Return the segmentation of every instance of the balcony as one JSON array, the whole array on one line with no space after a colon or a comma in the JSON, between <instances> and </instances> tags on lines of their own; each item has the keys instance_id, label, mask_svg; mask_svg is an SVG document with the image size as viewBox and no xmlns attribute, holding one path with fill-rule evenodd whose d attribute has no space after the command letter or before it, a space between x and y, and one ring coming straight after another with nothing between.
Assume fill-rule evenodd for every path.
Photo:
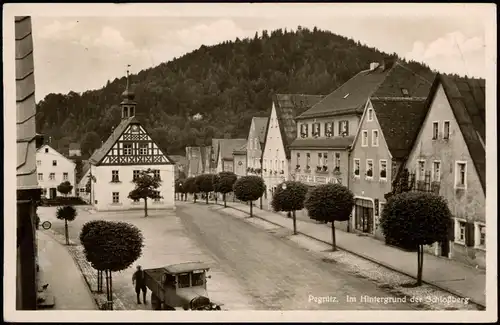
<instances>
[{"instance_id":1,"label":"balcony","mask_svg":"<svg viewBox=\"0 0 500 325\"><path fill-rule=\"evenodd\" d=\"M416 172L410 172L406 169L403 169L393 182L392 187L392 191L386 194L385 197L387 199L393 195L411 191L418 191L432 193L439 195L440 189L440 181L435 181L431 180L431 171L425 171L423 178L416 180Z\"/></svg>"}]
</instances>

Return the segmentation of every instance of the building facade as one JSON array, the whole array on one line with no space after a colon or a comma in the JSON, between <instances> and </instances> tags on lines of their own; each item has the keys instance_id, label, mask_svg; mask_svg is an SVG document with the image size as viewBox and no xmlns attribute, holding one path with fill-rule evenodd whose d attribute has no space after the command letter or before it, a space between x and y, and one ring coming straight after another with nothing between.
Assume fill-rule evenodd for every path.
<instances>
[{"instance_id":1,"label":"building facade","mask_svg":"<svg viewBox=\"0 0 500 325\"><path fill-rule=\"evenodd\" d=\"M90 159L91 197L91 201L97 211L143 209L144 200L132 200L127 197L135 187L134 179L143 171L149 170L161 179L161 187L157 189L161 198L152 200L148 204L148 209L171 209L175 207L174 194L174 172L175 164L166 154L164 150L160 148L135 116L136 103L134 102L135 94L129 90L127 71L127 87L122 96L122 120L101 148L94 153Z\"/></svg>"},{"instance_id":2,"label":"building facade","mask_svg":"<svg viewBox=\"0 0 500 325\"><path fill-rule=\"evenodd\" d=\"M262 176L266 186L266 197L271 197L277 185L285 181L290 179L291 165L290 159L291 159L290 145L295 139L297 135L297 128L295 118L313 106L321 100L324 96L314 95L290 94L276 94L273 98L271 111L266 129L265 142L262 152Z\"/></svg>"},{"instance_id":3,"label":"building facade","mask_svg":"<svg viewBox=\"0 0 500 325\"><path fill-rule=\"evenodd\" d=\"M67 181L74 187L67 196L76 196L77 187L77 183L75 175L76 169L76 163L67 158L48 145L44 145L38 149L36 153L37 175L38 182L42 190L42 197L50 199L60 196L66 196L57 190L57 187L63 182Z\"/></svg>"},{"instance_id":4,"label":"building facade","mask_svg":"<svg viewBox=\"0 0 500 325\"><path fill-rule=\"evenodd\" d=\"M204 159L205 147L186 147L186 159L188 163L187 177L195 177L204 173L205 173L205 161Z\"/></svg>"},{"instance_id":5,"label":"building facade","mask_svg":"<svg viewBox=\"0 0 500 325\"><path fill-rule=\"evenodd\" d=\"M76 195L86 202L90 204L90 163L87 161L83 163L82 169L81 176L76 182L77 183L76 190Z\"/></svg>"},{"instance_id":6,"label":"building facade","mask_svg":"<svg viewBox=\"0 0 500 325\"><path fill-rule=\"evenodd\" d=\"M433 182L440 182L439 194L445 198L454 217L450 240L427 247L428 252L441 256L452 258L474 266L485 267L486 242L485 191L486 184L485 165L485 80L446 77L440 76L434 91L427 116L406 164L406 168L415 172L417 182L425 181L426 176Z\"/></svg>"},{"instance_id":7,"label":"building facade","mask_svg":"<svg viewBox=\"0 0 500 325\"><path fill-rule=\"evenodd\" d=\"M247 165L247 174L251 175L255 175L262 176L262 149L264 146L267 125L268 121L268 117L253 117L250 128L246 147Z\"/></svg>"},{"instance_id":8,"label":"building facade","mask_svg":"<svg viewBox=\"0 0 500 325\"><path fill-rule=\"evenodd\" d=\"M69 157L77 157L81 156L81 151L80 144L76 143L70 143L69 148Z\"/></svg>"},{"instance_id":9,"label":"building facade","mask_svg":"<svg viewBox=\"0 0 500 325\"><path fill-rule=\"evenodd\" d=\"M218 151L218 156L216 164L216 173L223 172L221 171L235 172L234 168L233 151L239 149L246 144L247 140L245 139L229 139L220 139L218 142L218 146L217 153Z\"/></svg>"},{"instance_id":10,"label":"building facade","mask_svg":"<svg viewBox=\"0 0 500 325\"><path fill-rule=\"evenodd\" d=\"M246 175L247 173L247 155L246 157L247 151L246 144L243 145L243 146L233 151L233 170L237 177L241 177Z\"/></svg>"}]
</instances>

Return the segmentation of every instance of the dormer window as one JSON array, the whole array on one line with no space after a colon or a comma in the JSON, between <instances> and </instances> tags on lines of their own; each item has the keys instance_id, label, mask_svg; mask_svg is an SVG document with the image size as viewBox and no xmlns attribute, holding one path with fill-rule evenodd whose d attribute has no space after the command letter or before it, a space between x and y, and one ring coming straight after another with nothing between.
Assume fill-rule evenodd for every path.
<instances>
[{"instance_id":1,"label":"dormer window","mask_svg":"<svg viewBox=\"0 0 500 325\"><path fill-rule=\"evenodd\" d=\"M409 93L407 89L406 88L402 88L401 91L404 97L409 97Z\"/></svg>"},{"instance_id":2,"label":"dormer window","mask_svg":"<svg viewBox=\"0 0 500 325\"><path fill-rule=\"evenodd\" d=\"M373 121L373 110L372 108L368 108L368 121Z\"/></svg>"}]
</instances>

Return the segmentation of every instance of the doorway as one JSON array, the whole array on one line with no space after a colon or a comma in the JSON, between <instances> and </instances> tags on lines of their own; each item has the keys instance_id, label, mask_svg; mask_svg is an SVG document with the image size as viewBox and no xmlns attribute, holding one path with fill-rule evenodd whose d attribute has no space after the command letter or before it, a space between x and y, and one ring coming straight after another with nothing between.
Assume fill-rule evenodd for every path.
<instances>
[{"instance_id":1,"label":"doorway","mask_svg":"<svg viewBox=\"0 0 500 325\"><path fill-rule=\"evenodd\" d=\"M373 204L371 200L361 199L355 199L355 229L364 233L373 234Z\"/></svg>"},{"instance_id":2,"label":"doorway","mask_svg":"<svg viewBox=\"0 0 500 325\"><path fill-rule=\"evenodd\" d=\"M55 188L50 188L50 199L55 199L57 196L57 189Z\"/></svg>"},{"instance_id":3,"label":"doorway","mask_svg":"<svg viewBox=\"0 0 500 325\"><path fill-rule=\"evenodd\" d=\"M450 249L450 244L448 240L447 240L440 242L441 252L441 256L444 257L448 258L449 257Z\"/></svg>"}]
</instances>

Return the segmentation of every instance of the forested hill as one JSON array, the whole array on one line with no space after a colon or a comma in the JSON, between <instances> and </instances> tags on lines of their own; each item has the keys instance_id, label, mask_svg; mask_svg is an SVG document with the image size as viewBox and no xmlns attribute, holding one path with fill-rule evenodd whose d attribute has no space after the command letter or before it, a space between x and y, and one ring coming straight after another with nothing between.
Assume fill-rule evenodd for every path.
<instances>
[{"instance_id":1,"label":"forested hill","mask_svg":"<svg viewBox=\"0 0 500 325\"><path fill-rule=\"evenodd\" d=\"M198 49L181 57L131 76L141 119L150 130L152 134L170 154L183 154L185 145L208 144L211 138L229 134L234 137L246 137L252 116L266 116L271 109L271 96L275 93L328 94L361 70L368 69L370 63L394 56L363 45L350 39L319 29L310 30L298 27L297 31L278 30L256 34L254 38L226 42L213 46L202 46ZM53 146L64 152L70 142L82 142L85 151L105 140L119 122L121 113L119 105L126 82L124 76L106 84L102 89L82 93L50 94L38 103L37 127L39 132L51 137ZM194 121L191 117L199 112L204 119Z\"/></svg>"}]
</instances>

